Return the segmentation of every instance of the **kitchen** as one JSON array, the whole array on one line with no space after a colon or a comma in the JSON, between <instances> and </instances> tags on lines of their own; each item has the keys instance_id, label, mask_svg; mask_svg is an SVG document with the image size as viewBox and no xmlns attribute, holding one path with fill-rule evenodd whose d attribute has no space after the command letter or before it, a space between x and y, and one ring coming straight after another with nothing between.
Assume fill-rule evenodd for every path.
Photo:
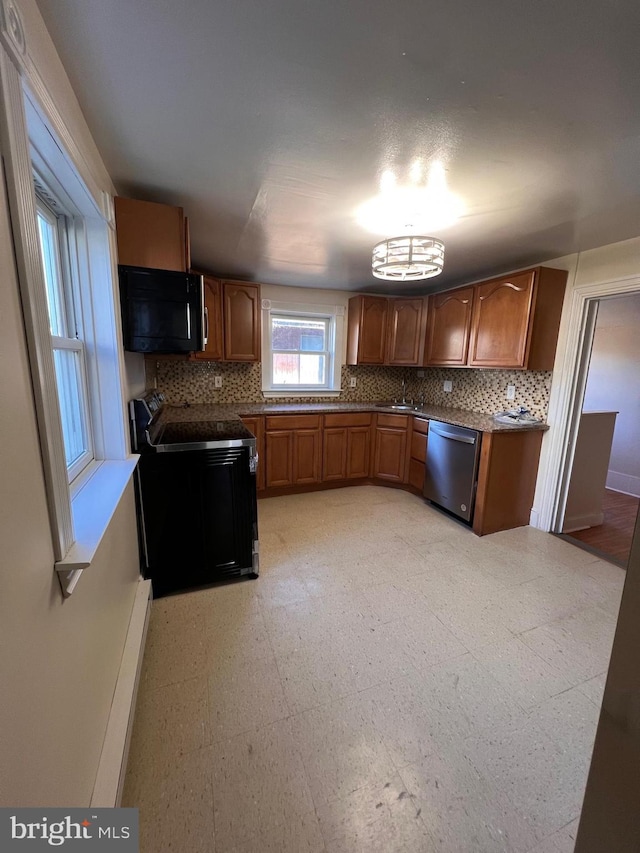
<instances>
[{"instance_id":1,"label":"kitchen","mask_svg":"<svg viewBox=\"0 0 640 853\"><path fill-rule=\"evenodd\" d=\"M51 530L33 397L33 381L22 328L23 320L16 282L3 290L2 339L6 354L3 364L3 386L6 390L5 411L14 414L14 420L2 420L3 447L14 450L7 459L6 478L7 490L3 497L3 537L7 550L6 570L9 576L5 589L3 616L3 645L7 652L2 661L8 666L8 682L11 686L11 704L2 710L3 728L9 740L3 770L3 802L41 803L90 803L93 788L124 646L137 583L137 547L135 543L135 520L132 491L128 488L117 507L91 569L85 571L73 595L61 605L57 580L52 574ZM473 251L470 263L476 265L477 275L461 276L454 282L458 284L540 264L569 271L568 298L581 300L587 287L605 289L613 281L626 288L637 274L638 248L636 218L631 216L628 224L616 231L612 218L609 231L604 231L599 241L587 236L582 247L562 248L549 231L549 240L535 238L526 258L521 253L516 259L506 249L499 268L490 268L483 251ZM34 85L43 81L64 121L70 139L90 166L89 176L108 195L116 195L111 178L98 154L73 91L47 32L47 28L56 35L59 51L63 40L60 34L62 15L57 22L49 16L45 26L34 3L20 3L31 66L25 73ZM543 382L546 396L537 390L538 400L548 401L550 430L541 454L540 471L545 484L550 470L556 476L564 435L553 438L552 430L563 421L557 415L568 405L565 397L567 385L572 382L576 332L570 321L571 314L561 326L553 382ZM393 500L419 501L420 511L426 510L419 498L404 491L385 488L380 492L384 497L377 510L374 506L348 507L351 517L375 522L387 516L392 522L406 515L416 524L409 504L394 509ZM192 804L196 802L206 803L211 791L211 783L205 781L196 793L189 784L195 770L181 763L171 784L159 797L158 802L163 804L168 796L176 801L180 794L185 824ZM331 513L308 502L308 526L317 542L326 541L340 548L344 541L336 538L335 528L322 528L322 519L331 514L337 524L346 510L337 508ZM241 614L247 637L255 636L257 649L266 647L259 641L265 639L264 612L254 602L237 600L234 604L237 613ZM500 382L500 387L493 389L484 371L477 370L474 374L475 381L481 384L481 395L492 393L500 396L489 412L505 408L506 402L502 395L507 384L518 384L518 380ZM440 403L444 395L441 385L445 378L454 382L452 395L468 390L467 379L457 378L467 372L463 369L438 378L433 387L433 402ZM130 360L127 356L129 385L127 399L144 391L145 381L140 359ZM398 368L371 368L355 366L351 369L360 385L355 390L362 390L371 379L376 383L388 371L398 374ZM215 219L206 220L189 204L185 204L202 231L199 243L204 245L207 234L219 234L224 243L225 231ZM361 742L372 760L380 758L382 763L377 765L385 772L390 767L383 752L374 750L375 732L384 727L384 720L379 719L377 728L366 728L372 734ZM188 707L203 707L208 701L197 678L185 687L184 698L188 694L193 701ZM180 698L176 695L176 700L162 724L162 731L177 731L180 727ZM274 738L270 746L264 739L264 757L279 758L278 744L283 744L284 725L273 730ZM561 55L569 29L555 35L545 26L545 39L531 40L537 44L555 40L555 55ZM250 258L258 243L248 241L250 235L259 233L254 215L245 235L245 257ZM237 376L243 383L251 374L251 367L224 370L223 395L227 389L226 376ZM218 627L237 649L239 637L225 621L224 613L219 615ZM3 217L3 261L11 256L11 227ZM313 767L312 756L305 753L305 762L288 768L304 788L303 766ZM316 590L328 582L327 572L319 572L317 565L309 575L309 582ZM193 618L193 666L202 660L196 629L202 616ZM550 490L542 482L533 504L539 514L545 512L546 493ZM383 385L384 397L392 399L401 394L400 382L397 378ZM219 264L204 264L205 258L198 258L202 268L230 274L231 268L225 257ZM127 186L111 165L121 194L141 197L135 187ZM307 795L297 813L303 826L312 819ZM320 246L312 240L308 243L308 258L320 266ZM326 493L336 498L355 492L364 496L371 488L358 487L353 490L339 489ZM171 652L170 643L157 634L156 645L162 648L161 657L168 661ZM341 621L336 627L341 637L349 630L349 622L358 618L350 607L347 622ZM524 551L520 542L509 563L501 566L503 572L515 562L522 563ZM150 186L163 187L164 164L149 182ZM274 597L279 583L267 584L267 571L254 585L266 589L272 585ZM189 121L176 118L175 125L184 128L198 111L191 99ZM274 501L284 501L285 513L294 518L295 511L288 496ZM420 559L420 554L410 554L404 549L398 556L398 562ZM273 549L277 545L284 521L274 525ZM171 370L177 369L161 363L160 371L165 370L164 380L173 382ZM406 537L414 536L412 548L428 545L415 539L416 530L404 531ZM112 45L121 44L122 30L119 26L110 41ZM14 265L7 263L6 282L12 282L15 276ZM178 205L181 200L163 191L161 199ZM352 722L352 732L358 717L356 709L344 713ZM394 788L398 783L395 776L391 786L397 799L406 788ZM207 747L205 751L190 750L192 759L205 758ZM138 131L148 138L156 131L146 125ZM259 678L247 663L244 669L248 679ZM311 494L296 496L297 500L309 502L318 499ZM295 578L290 578L286 592L294 596ZM293 660L294 649L281 648L283 659L288 656ZM108 81L115 80L111 72L102 75L105 87L109 89ZM198 365L200 383L210 368ZM570 582L563 580L565 601L570 595ZM15 48L11 64L20 63L20 50ZM209 398L206 402L215 402L215 392L207 382ZM247 270L237 269L234 278L246 279ZM74 63L67 53L65 63L70 74ZM371 177L368 173L363 179L363 198L370 189L364 185ZM458 398L455 405L472 408L464 398ZM168 696L172 692L170 684L157 688ZM101 125L101 119L91 118L92 131ZM308 585L297 591L303 597L312 591ZM435 596L435 580L426 585L431 595ZM189 631L190 617L184 614L184 630ZM306 615L310 632L313 626L312 612ZM458 624L465 620L462 607L456 618ZM113 124L134 127L135 122L121 121ZM563 208L560 204L556 221L563 221ZM408 393L419 396L422 386L417 386ZM246 590L254 584L246 583L232 588ZM503 731L509 731L508 719L503 715ZM391 826L397 823L392 816L382 824ZM74 86L80 91L81 85L74 71ZM309 718L309 724L320 721L317 713ZM16 746L27 742L32 744L27 751ZM402 796L397 802L402 806L411 798ZM93 32L110 25L105 19ZM320 632L316 648L321 650L323 637ZM88 118L92 109L84 102L83 107ZM366 545L359 541L360 554L366 553ZM228 56L219 55L223 64L230 64ZM80 38L76 48L86 48L86 43ZM318 667L322 662L321 651L316 651ZM455 581L450 572L447 579L450 588ZM162 604L158 601L155 612L162 614ZM325 810L323 819L327 827L330 817ZM528 233L539 233L534 222ZM514 609L523 604L509 599ZM377 390L366 398L373 400L379 394ZM413 791L418 790L419 779L415 777ZM532 551L541 549L533 542L529 544ZM454 269L455 256L452 252L450 269ZM22 277L25 269L20 261L18 268ZM237 244L236 236L230 240L227 232L227 242ZM149 640L149 650L153 645L153 628ZM433 544L432 553L444 551ZM121 90L126 87L116 84L111 89ZM251 387L260 390L254 377ZM14 243L21 258L20 242ZM543 218L549 226L549 210ZM76 723L71 728L68 723L71 716ZM624 199L619 200L619 211L624 207ZM305 612L302 605L297 609L300 616ZM14 566L24 567L24 571L16 572ZM600 195L604 198L611 198L604 190ZM209 811L199 813L208 820ZM486 541L473 537L474 544ZM358 249L363 259L368 252ZM269 545L265 538L264 549L268 552ZM314 514L318 523L310 525ZM265 728L261 737L266 737L269 729ZM262 502L267 510L270 499ZM334 624L327 613L327 624ZM447 585L443 579L441 595ZM257 275L256 280L264 280L264 275ZM96 63L100 61L100 54L95 54ZM3 64L3 82L7 67ZM269 636L277 636L275 627ZM148 735L153 738L152 723ZM322 798L322 790L316 788L316 792ZM271 249L279 248L272 240ZM289 537L294 534L289 523ZM415 370L409 367L408 378ZM469 571L463 576L472 580ZM132 34L136 29L124 27ZM193 192L194 198L198 196L197 187ZM441 555L440 560L444 570L444 559ZM216 626L211 626L215 638ZM265 666L272 674L274 668ZM175 402L183 401L176 395ZM180 660L175 666L185 665ZM426 396L431 389L424 388ZM265 816L264 827L269 825Z\"/></svg>"}]
</instances>

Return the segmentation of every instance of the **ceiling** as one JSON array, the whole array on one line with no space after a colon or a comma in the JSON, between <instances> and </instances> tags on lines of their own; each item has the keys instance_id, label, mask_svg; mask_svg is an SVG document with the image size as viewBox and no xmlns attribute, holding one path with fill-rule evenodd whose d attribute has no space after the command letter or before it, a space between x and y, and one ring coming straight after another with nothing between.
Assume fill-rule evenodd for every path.
<instances>
[{"instance_id":1,"label":"ceiling","mask_svg":"<svg viewBox=\"0 0 640 853\"><path fill-rule=\"evenodd\" d=\"M37 0L119 194L182 205L190 219L193 265L221 275L272 283L376 292L425 293L640 234L640 49L640 4L635 0L494 0L480 5L472 0L252 0L162 0ZM370 272L371 248L382 236L365 232L354 218L355 207L378 192L381 173L392 168L402 182L416 157L427 165L437 158L445 165L448 187L464 201L465 215L435 235L446 243L445 270L439 278L404 285L379 282Z\"/></svg>"}]
</instances>

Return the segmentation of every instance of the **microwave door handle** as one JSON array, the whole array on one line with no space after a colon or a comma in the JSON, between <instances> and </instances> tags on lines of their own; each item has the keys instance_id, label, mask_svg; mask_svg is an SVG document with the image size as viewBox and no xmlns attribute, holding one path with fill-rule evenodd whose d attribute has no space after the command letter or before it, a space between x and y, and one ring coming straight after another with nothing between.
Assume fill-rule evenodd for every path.
<instances>
[{"instance_id":1,"label":"microwave door handle","mask_svg":"<svg viewBox=\"0 0 640 853\"><path fill-rule=\"evenodd\" d=\"M200 304L202 307L201 311L202 325L202 335L203 339L202 350L205 350L208 343L209 331L209 327L208 308L205 303L204 277L200 275Z\"/></svg>"},{"instance_id":2,"label":"microwave door handle","mask_svg":"<svg viewBox=\"0 0 640 853\"><path fill-rule=\"evenodd\" d=\"M187 339L191 339L191 314L190 316L191 307L188 303L186 306L187 332Z\"/></svg>"}]
</instances>

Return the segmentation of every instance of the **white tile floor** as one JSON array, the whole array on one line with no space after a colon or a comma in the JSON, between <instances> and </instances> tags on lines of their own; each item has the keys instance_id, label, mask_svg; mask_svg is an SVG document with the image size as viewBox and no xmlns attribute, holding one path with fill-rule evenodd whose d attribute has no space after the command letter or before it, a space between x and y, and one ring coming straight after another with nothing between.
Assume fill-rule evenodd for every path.
<instances>
[{"instance_id":1,"label":"white tile floor","mask_svg":"<svg viewBox=\"0 0 640 853\"><path fill-rule=\"evenodd\" d=\"M564 853L572 851L625 572L559 539L526 527L480 539L406 492L369 486L263 500L259 504L262 572L259 579L161 599L153 605L123 804L140 807L142 853L360 853L493 853L497 851Z\"/></svg>"}]
</instances>

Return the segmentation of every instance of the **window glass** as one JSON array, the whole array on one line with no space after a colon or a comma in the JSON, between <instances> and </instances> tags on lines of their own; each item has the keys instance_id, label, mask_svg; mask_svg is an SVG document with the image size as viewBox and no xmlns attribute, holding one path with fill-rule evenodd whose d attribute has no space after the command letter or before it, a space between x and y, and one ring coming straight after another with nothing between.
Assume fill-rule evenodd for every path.
<instances>
[{"instance_id":1,"label":"window glass","mask_svg":"<svg viewBox=\"0 0 640 853\"><path fill-rule=\"evenodd\" d=\"M82 353L78 350L54 348L53 352L65 450L66 462L68 469L89 451L88 433L85 412L85 403L83 392L83 382L81 360Z\"/></svg>"},{"instance_id":2,"label":"window glass","mask_svg":"<svg viewBox=\"0 0 640 853\"><path fill-rule=\"evenodd\" d=\"M63 262L63 252L68 252L67 219L54 211L38 197L37 210L37 223L45 281L57 391L68 474L70 482L93 459L84 358L84 343L77 337L74 319L75 314L74 293L67 266Z\"/></svg>"},{"instance_id":3,"label":"window glass","mask_svg":"<svg viewBox=\"0 0 640 853\"><path fill-rule=\"evenodd\" d=\"M324 388L328 386L328 366L333 355L330 350L331 328L331 319L326 317L298 316L286 316L271 314L272 386Z\"/></svg>"}]
</instances>

